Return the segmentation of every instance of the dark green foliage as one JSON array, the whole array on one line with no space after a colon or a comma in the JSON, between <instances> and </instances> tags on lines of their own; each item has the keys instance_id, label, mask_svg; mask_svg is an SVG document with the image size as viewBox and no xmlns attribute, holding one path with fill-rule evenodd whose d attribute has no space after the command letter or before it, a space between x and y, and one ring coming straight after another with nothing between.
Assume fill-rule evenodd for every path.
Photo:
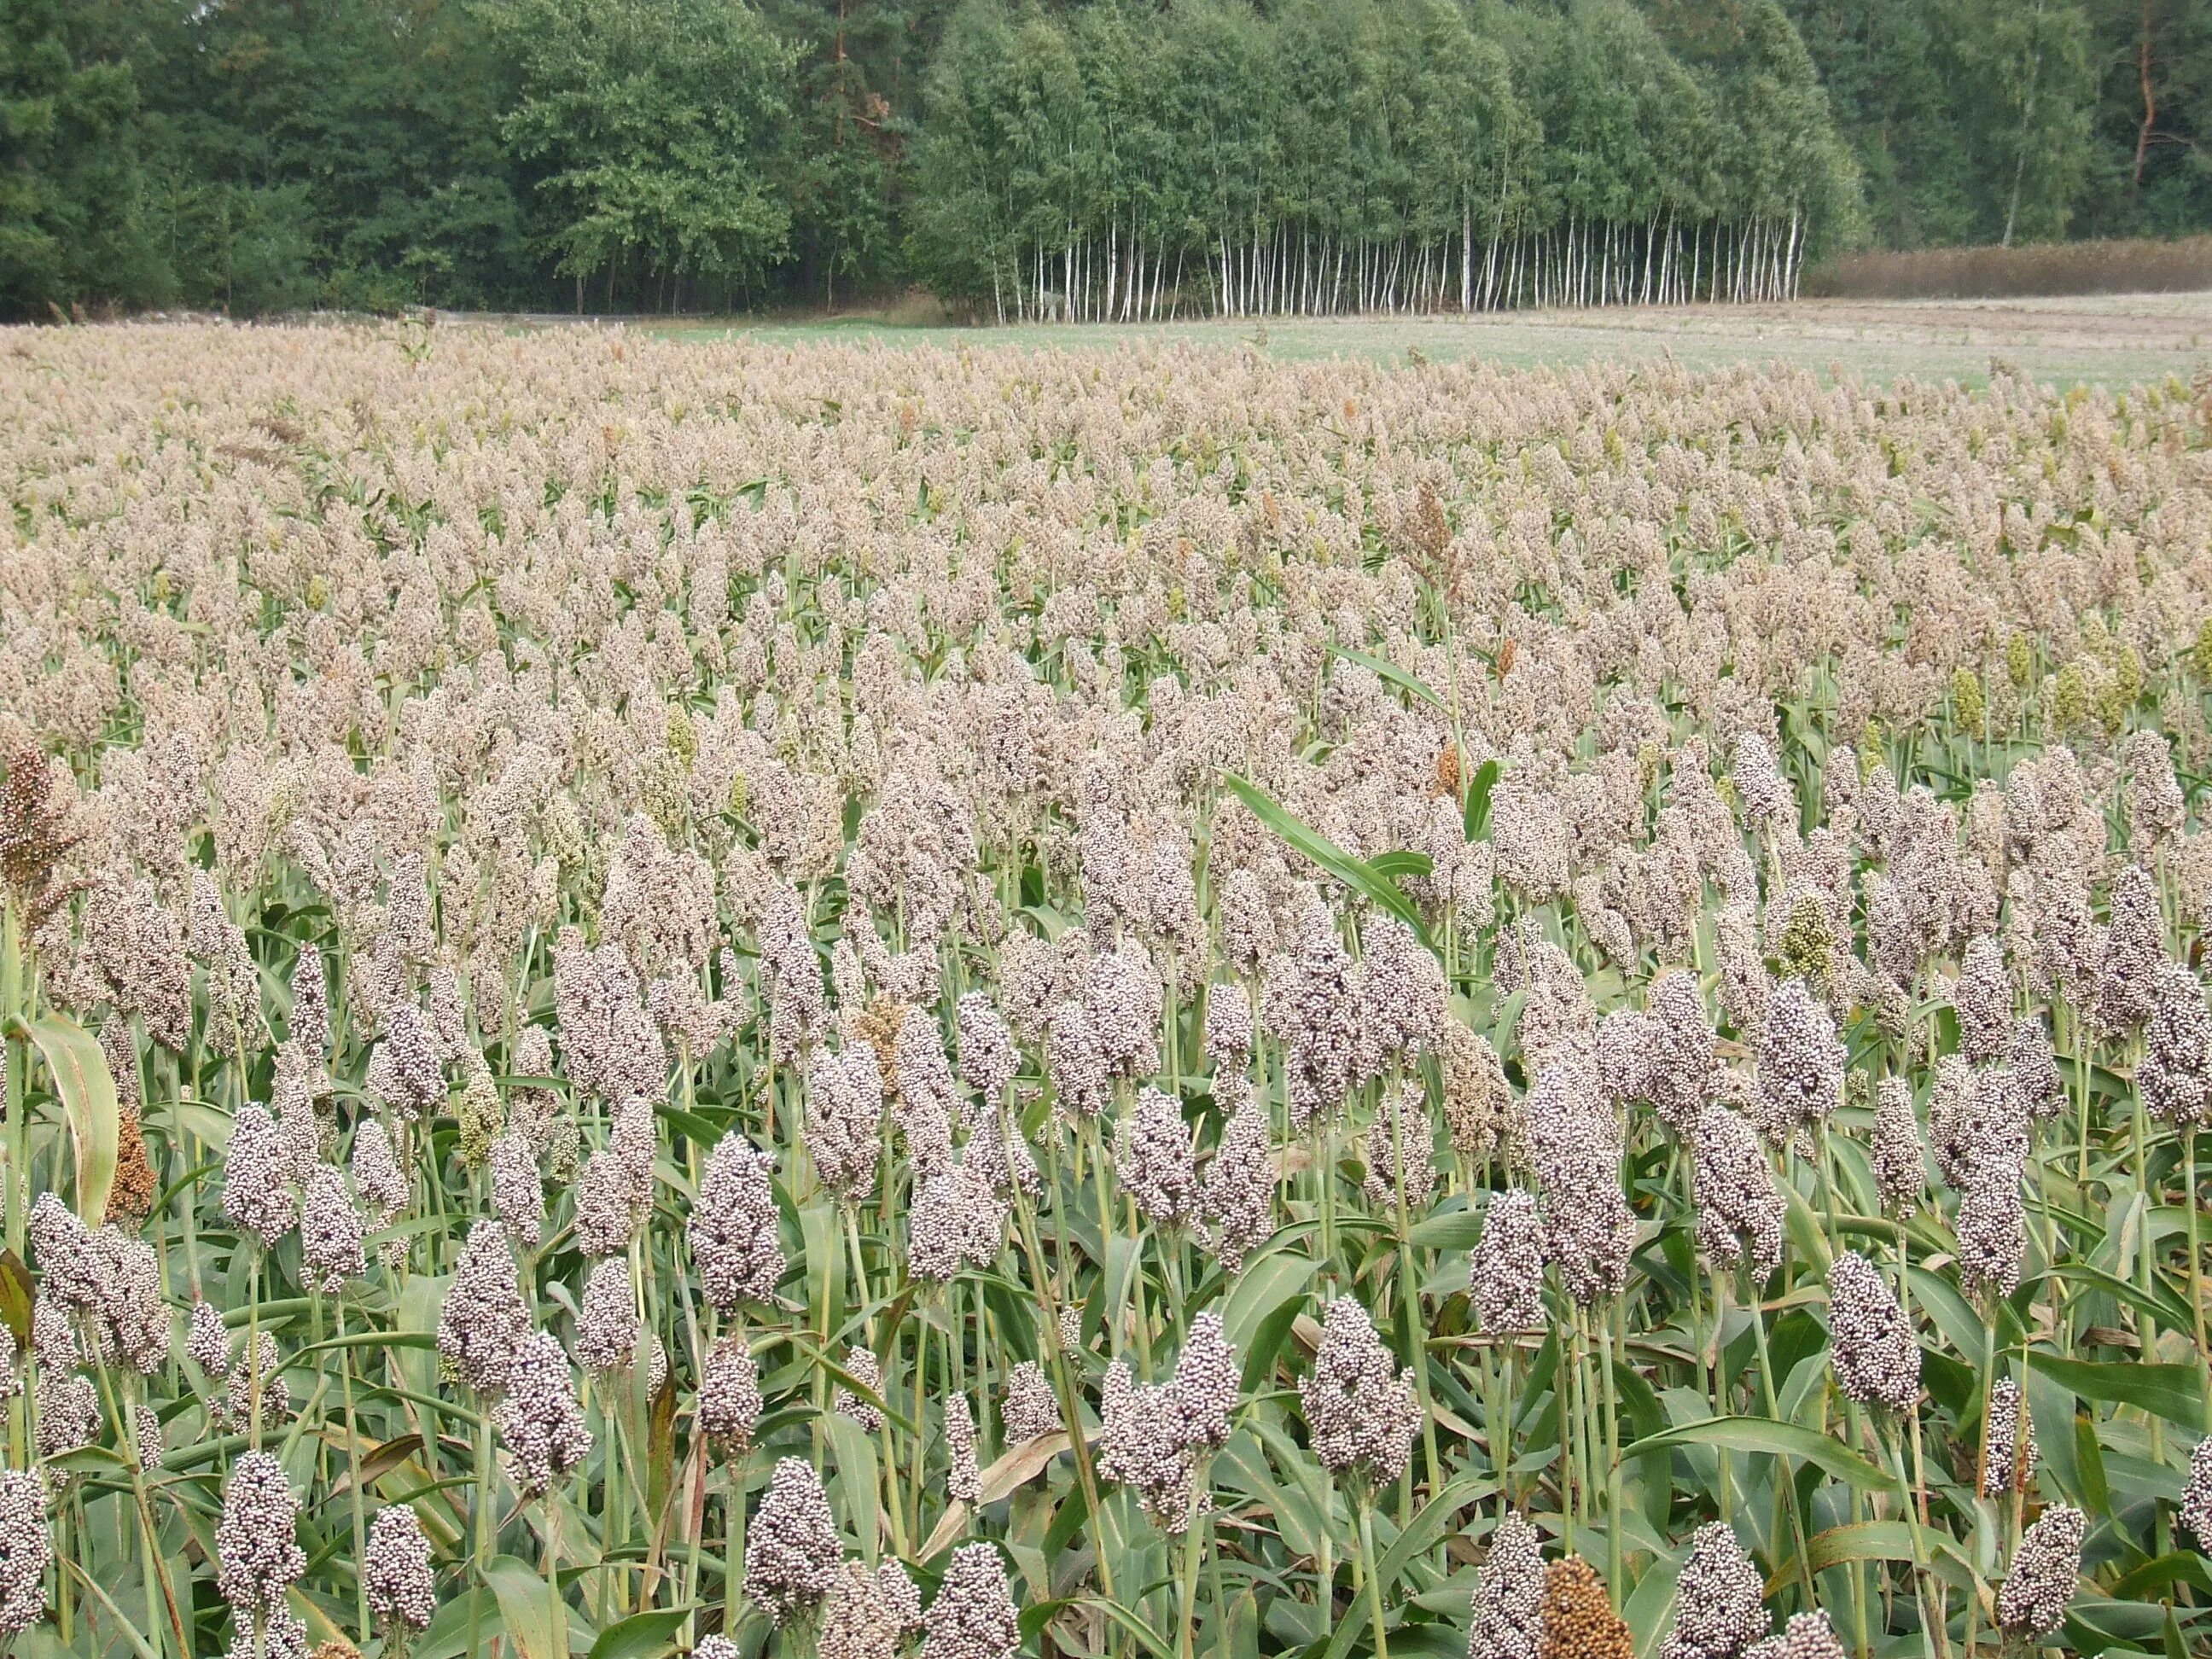
<instances>
[{"instance_id":1,"label":"dark green foliage","mask_svg":"<svg viewBox=\"0 0 2212 1659\"><path fill-rule=\"evenodd\" d=\"M1682 297L1789 291L1805 258L1867 241L1887 247L2191 231L2212 222L2212 10L2196 0L18 0L0 10L0 317L173 304L253 314L305 307L633 310L829 301L917 282L982 313L1123 317Z\"/></svg>"}]
</instances>

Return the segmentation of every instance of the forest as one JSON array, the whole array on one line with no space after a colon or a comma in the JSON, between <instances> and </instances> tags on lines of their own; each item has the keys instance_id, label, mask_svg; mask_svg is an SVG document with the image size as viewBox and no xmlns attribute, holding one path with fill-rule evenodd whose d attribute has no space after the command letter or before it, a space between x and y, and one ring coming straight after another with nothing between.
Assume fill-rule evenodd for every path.
<instances>
[{"instance_id":1,"label":"forest","mask_svg":"<svg viewBox=\"0 0 2212 1659\"><path fill-rule=\"evenodd\" d=\"M250 314L412 307L615 313L827 305L919 286L975 318L1117 319L1776 297L1795 294L1808 263L1840 250L2185 234L2212 222L2212 7L2193 0L15 0L0 12L0 315L19 319L179 307Z\"/></svg>"}]
</instances>

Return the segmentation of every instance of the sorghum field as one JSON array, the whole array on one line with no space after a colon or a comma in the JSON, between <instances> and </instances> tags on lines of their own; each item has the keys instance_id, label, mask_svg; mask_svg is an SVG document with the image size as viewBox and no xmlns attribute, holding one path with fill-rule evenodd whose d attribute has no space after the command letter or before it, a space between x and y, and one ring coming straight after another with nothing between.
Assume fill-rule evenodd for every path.
<instances>
[{"instance_id":1,"label":"sorghum field","mask_svg":"<svg viewBox=\"0 0 2212 1659\"><path fill-rule=\"evenodd\" d=\"M1830 383L1798 370L1279 364L1234 352L785 349L606 333L168 325L19 332L0 349L0 765L6 1076L0 1613L12 1655L798 1656L1605 1659L2208 1651L2212 1502L2197 1133L2212 1114L2212 1022L2197 963L2212 918L2212 396L2173 380L2121 393Z\"/></svg>"}]
</instances>

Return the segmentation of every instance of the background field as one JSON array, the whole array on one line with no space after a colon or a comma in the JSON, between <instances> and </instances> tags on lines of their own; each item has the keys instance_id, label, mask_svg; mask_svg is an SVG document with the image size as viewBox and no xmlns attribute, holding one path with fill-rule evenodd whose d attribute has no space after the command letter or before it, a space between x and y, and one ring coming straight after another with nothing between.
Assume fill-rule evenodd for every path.
<instances>
[{"instance_id":1,"label":"background field","mask_svg":"<svg viewBox=\"0 0 2212 1659\"><path fill-rule=\"evenodd\" d=\"M1906 377L1984 383L1993 357L2012 363L2040 380L2120 385L2191 374L2212 363L2212 292L1970 301L1809 301L1784 305L1540 311L1502 315L1188 323L1152 327L1052 325L968 329L907 323L877 315L814 321L648 323L657 333L706 339L736 337L793 343L855 338L898 344L1083 347L1164 338L1217 347L1258 347L1279 358L1403 358L1413 352L1437 362L1475 357L1523 367L1667 356L1698 368L1773 360L1892 381Z\"/></svg>"}]
</instances>

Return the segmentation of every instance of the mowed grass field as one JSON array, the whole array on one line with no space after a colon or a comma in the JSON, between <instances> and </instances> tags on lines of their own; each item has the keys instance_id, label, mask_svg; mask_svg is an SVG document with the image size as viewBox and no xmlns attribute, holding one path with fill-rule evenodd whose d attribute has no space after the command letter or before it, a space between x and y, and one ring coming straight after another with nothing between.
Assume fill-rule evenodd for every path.
<instances>
[{"instance_id":1,"label":"mowed grass field","mask_svg":"<svg viewBox=\"0 0 2212 1659\"><path fill-rule=\"evenodd\" d=\"M794 321L729 320L649 323L654 332L684 337L750 339L799 344L824 340L878 340L888 345L975 344L1093 349L1139 340L1170 339L1225 349L1259 349L1279 359L1455 360L1474 357L1516 366L1559 366L1668 356L1697 368L1770 360L1889 382L1905 379L1984 384L1995 358L2044 381L2118 386L2191 374L2212 364L2212 292L1970 301L1808 300L1784 305L1543 311L1480 316L1202 321L1163 325L1047 325L971 327L912 324L877 313Z\"/></svg>"}]
</instances>

